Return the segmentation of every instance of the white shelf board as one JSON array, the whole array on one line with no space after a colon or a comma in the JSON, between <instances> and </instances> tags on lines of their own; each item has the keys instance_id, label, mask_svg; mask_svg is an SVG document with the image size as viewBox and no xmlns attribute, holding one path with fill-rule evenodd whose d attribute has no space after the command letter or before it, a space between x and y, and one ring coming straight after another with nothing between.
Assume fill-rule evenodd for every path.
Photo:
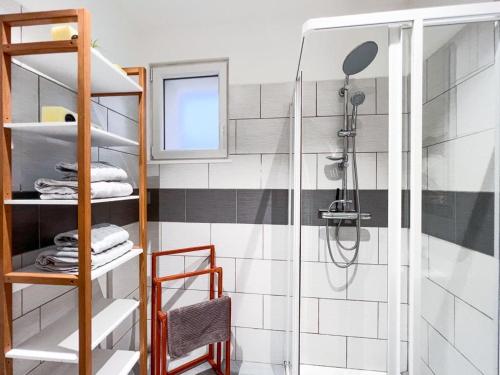
<instances>
[{"instance_id":1,"label":"white shelf board","mask_svg":"<svg viewBox=\"0 0 500 375\"><path fill-rule=\"evenodd\" d=\"M51 54L45 54L16 56L15 61L20 63L30 69L49 77L54 80L76 91L77 91L78 72L77 65L77 53L53 53ZM96 49L91 48L91 89L92 93L111 93L142 92L141 86L120 69L115 66Z\"/></svg>"},{"instance_id":2,"label":"white shelf board","mask_svg":"<svg viewBox=\"0 0 500 375\"><path fill-rule=\"evenodd\" d=\"M53 200L31 199L11 199L3 201L5 204L10 205L78 205L78 201L76 200L65 199L61 200ZM96 199L92 199L91 202L93 204L129 200L135 200L139 199L139 195L131 195L123 197L108 198Z\"/></svg>"},{"instance_id":3,"label":"white shelf board","mask_svg":"<svg viewBox=\"0 0 500 375\"><path fill-rule=\"evenodd\" d=\"M78 310L73 310L52 324L43 329L36 335L17 345L5 354L7 358L69 363L78 363L78 350L79 344L78 321ZM100 299L93 302L92 333L91 346L93 350L139 306L139 302L131 299Z\"/></svg>"},{"instance_id":4,"label":"white shelf board","mask_svg":"<svg viewBox=\"0 0 500 375\"><path fill-rule=\"evenodd\" d=\"M106 350L96 349L93 353L93 375L128 375L140 357L140 353L136 351L116 350ZM78 375L78 366L74 364L58 364L51 362L45 362L35 370L32 374L71 375Z\"/></svg>"},{"instance_id":5,"label":"white shelf board","mask_svg":"<svg viewBox=\"0 0 500 375\"><path fill-rule=\"evenodd\" d=\"M91 280L94 280L118 267L143 253L143 249L139 248L134 248L125 254L114 260L96 269L91 272ZM39 269L33 265L25 267L14 271L17 272L40 273L40 274L49 273ZM34 284L27 284L13 283L13 293L18 292Z\"/></svg>"},{"instance_id":6,"label":"white shelf board","mask_svg":"<svg viewBox=\"0 0 500 375\"><path fill-rule=\"evenodd\" d=\"M20 132L39 135L55 139L71 142L77 142L77 137L78 133L77 126L77 122L32 122L30 123L8 123L4 124L4 127L9 128L15 133ZM92 125L91 130L91 141L93 147L107 147L130 146L139 146L138 142L106 131Z\"/></svg>"}]
</instances>

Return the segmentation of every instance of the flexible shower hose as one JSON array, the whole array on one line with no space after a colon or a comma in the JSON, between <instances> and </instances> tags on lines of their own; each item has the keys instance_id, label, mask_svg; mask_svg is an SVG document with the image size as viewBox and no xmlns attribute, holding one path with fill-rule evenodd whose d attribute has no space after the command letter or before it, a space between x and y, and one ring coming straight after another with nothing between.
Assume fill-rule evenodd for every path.
<instances>
[{"instance_id":1,"label":"flexible shower hose","mask_svg":"<svg viewBox=\"0 0 500 375\"><path fill-rule=\"evenodd\" d=\"M356 239L355 244L351 247L344 246L339 237L341 226L343 221L341 218L335 228L336 243L342 250L350 251L354 250L354 256L349 260L342 254L341 254L346 262L345 263L337 261L334 256L331 246L329 226L329 219L326 219L325 230L326 228L326 240L331 260L334 264L340 268L347 268L355 262L358 256L360 241L360 230L361 212L359 195L358 180L355 136L353 138L353 186L355 191L356 209L358 216L356 220ZM332 202L328 209L330 213L335 202Z\"/></svg>"}]
</instances>

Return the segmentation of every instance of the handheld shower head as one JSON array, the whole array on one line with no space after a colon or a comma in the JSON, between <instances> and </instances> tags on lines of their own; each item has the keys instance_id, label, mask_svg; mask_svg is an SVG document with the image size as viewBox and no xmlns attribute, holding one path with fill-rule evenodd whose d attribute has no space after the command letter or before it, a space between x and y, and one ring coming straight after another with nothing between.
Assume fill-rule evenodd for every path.
<instances>
[{"instance_id":1,"label":"handheld shower head","mask_svg":"<svg viewBox=\"0 0 500 375\"><path fill-rule=\"evenodd\" d=\"M364 103L365 99L365 95L362 91L358 91L353 94L350 99L351 103L354 107L356 107Z\"/></svg>"}]
</instances>

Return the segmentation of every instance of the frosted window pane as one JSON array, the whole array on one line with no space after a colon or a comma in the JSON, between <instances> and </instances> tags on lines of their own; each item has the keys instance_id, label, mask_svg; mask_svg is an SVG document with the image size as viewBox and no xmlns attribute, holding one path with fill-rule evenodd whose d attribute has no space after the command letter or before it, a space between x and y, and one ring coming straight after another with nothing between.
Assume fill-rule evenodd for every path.
<instances>
[{"instance_id":1,"label":"frosted window pane","mask_svg":"<svg viewBox=\"0 0 500 375\"><path fill-rule=\"evenodd\" d=\"M219 146L219 107L218 76L172 79L164 79L164 149L169 151L182 150L217 150Z\"/></svg>"}]
</instances>

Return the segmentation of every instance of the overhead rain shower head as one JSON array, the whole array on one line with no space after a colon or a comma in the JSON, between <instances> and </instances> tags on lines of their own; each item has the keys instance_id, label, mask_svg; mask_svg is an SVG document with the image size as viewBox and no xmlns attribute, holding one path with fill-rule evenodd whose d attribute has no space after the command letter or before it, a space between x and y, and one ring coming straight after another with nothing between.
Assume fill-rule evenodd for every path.
<instances>
[{"instance_id":1,"label":"overhead rain shower head","mask_svg":"<svg viewBox=\"0 0 500 375\"><path fill-rule=\"evenodd\" d=\"M343 65L343 70L346 76L350 76L358 73L362 71L368 67L375 58L378 52L378 45L373 41L366 41L355 48L348 54L344 60Z\"/></svg>"},{"instance_id":2,"label":"overhead rain shower head","mask_svg":"<svg viewBox=\"0 0 500 375\"><path fill-rule=\"evenodd\" d=\"M359 91L357 92L355 92L350 99L351 103L354 107L356 107L362 104L365 100L365 95L363 92Z\"/></svg>"}]
</instances>

